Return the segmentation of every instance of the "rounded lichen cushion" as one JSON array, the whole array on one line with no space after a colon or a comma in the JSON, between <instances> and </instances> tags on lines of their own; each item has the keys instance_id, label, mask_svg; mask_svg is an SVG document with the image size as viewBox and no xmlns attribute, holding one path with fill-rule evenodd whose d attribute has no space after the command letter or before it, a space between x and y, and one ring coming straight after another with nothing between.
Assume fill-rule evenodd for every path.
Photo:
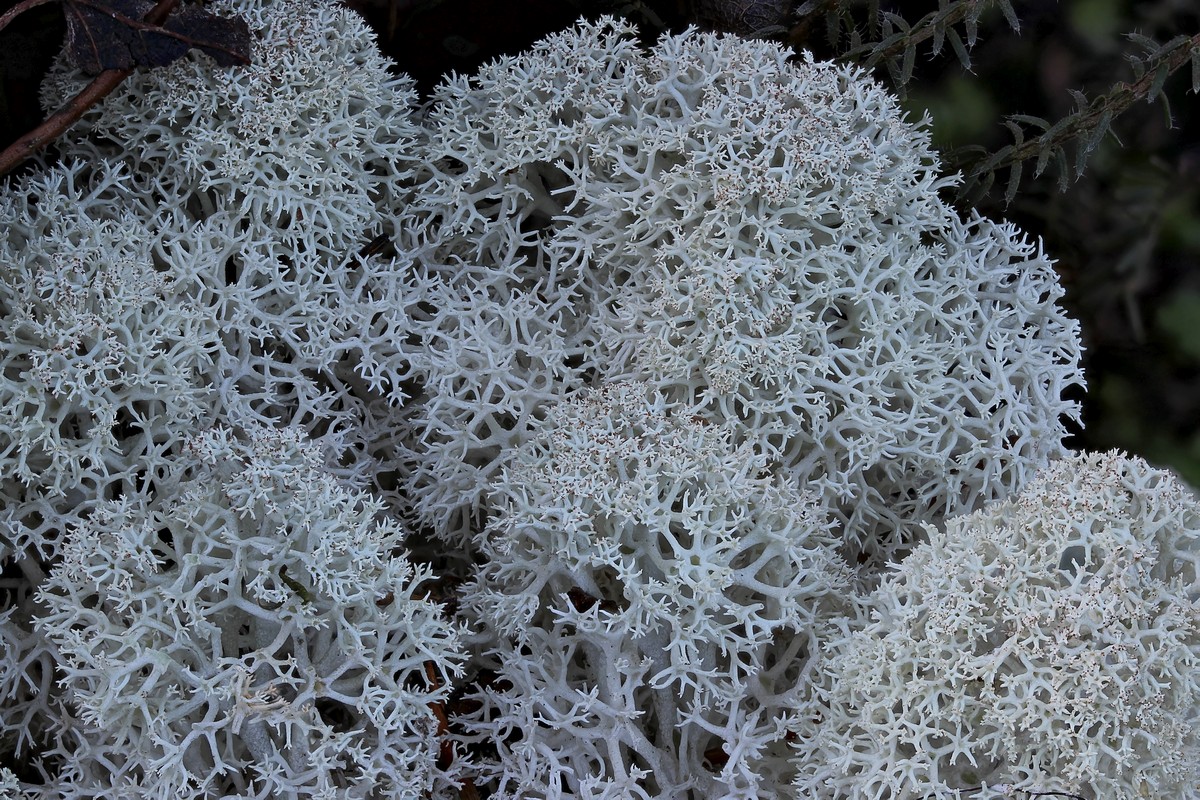
<instances>
[{"instance_id":1,"label":"rounded lichen cushion","mask_svg":"<svg viewBox=\"0 0 1200 800\"><path fill-rule=\"evenodd\" d=\"M1114 800L1193 797L1200 780L1200 739L1197 735L1200 675L1200 502L1175 476L1115 452L1067 457L1042 470L1021 494L974 514L952 519L911 554L868 600L873 622L827 650L811 702L796 713L798 784L802 796L843 800L895 800L954 795L986 782L992 789L970 796L997 798L1043 791Z\"/></svg>"},{"instance_id":2,"label":"rounded lichen cushion","mask_svg":"<svg viewBox=\"0 0 1200 800\"><path fill-rule=\"evenodd\" d=\"M1062 293L1048 257L1012 226L958 213L938 194L955 180L940 176L925 124L906 121L896 99L859 70L792 56L777 44L688 31L643 50L630 26L610 19L583 24L439 87L427 119L429 135L414 194L401 213L418 270L461 301L454 314L418 315L411 350L430 392L413 408L413 493L423 522L450 539L478 520L497 457L536 427L550 401L588 383L629 379L648 382L690 414L733 429L798 486L815 489L838 522L848 555L878 568L919 540L921 523L968 511L1018 488L1047 460L1063 454L1064 423L1078 412L1063 390L1080 383L1078 327L1056 304ZM487 390L473 403L441 389L482 384Z\"/></svg>"}]
</instances>

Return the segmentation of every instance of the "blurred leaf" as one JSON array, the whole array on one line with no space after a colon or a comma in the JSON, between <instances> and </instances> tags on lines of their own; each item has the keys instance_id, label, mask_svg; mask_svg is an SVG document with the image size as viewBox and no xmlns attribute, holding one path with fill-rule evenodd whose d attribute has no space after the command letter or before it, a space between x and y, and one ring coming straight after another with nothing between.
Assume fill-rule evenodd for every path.
<instances>
[{"instance_id":1,"label":"blurred leaf","mask_svg":"<svg viewBox=\"0 0 1200 800\"><path fill-rule=\"evenodd\" d=\"M950 42L954 52L964 70L970 71L971 67L971 60L968 50L970 45L964 45L959 35L951 28L946 31L946 35Z\"/></svg>"},{"instance_id":2,"label":"blurred leaf","mask_svg":"<svg viewBox=\"0 0 1200 800\"><path fill-rule=\"evenodd\" d=\"M1020 34L1020 24L1019 19L1010 1L1011 0L1000 0L1000 8L1002 13L1010 27L1016 33Z\"/></svg>"}]
</instances>

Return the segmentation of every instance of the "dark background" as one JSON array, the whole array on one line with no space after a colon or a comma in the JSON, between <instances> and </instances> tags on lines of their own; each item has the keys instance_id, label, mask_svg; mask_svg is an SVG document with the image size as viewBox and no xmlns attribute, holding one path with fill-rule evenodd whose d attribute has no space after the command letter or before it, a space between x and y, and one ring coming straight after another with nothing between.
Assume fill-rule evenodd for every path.
<instances>
[{"instance_id":1,"label":"dark background","mask_svg":"<svg viewBox=\"0 0 1200 800\"><path fill-rule=\"evenodd\" d=\"M1083 400L1085 429L1072 437L1071 446L1090 449L1120 448L1172 469L1200 487L1200 103L1190 90L1191 74L1186 66L1166 81L1167 102L1141 103L1115 121L1081 178L1060 193L1056 174L1033 178L1030 165L1013 203L1005 206L1002 186L974 204L985 216L1010 219L1045 242L1067 289L1066 305L1083 326L1088 391ZM883 67L874 72L883 83L904 92L913 117L931 113L935 145L943 152L948 171L971 166L955 153L969 144L996 150L1012 140L1001 122L1008 113L1035 115L1053 122L1072 112L1072 88L1093 97L1134 76L1125 55L1143 52L1124 35L1133 31L1165 42L1175 36L1200 33L1200 11L1194 0L1063 0L1012 3L1022 24L1018 35L994 8L983 15L968 72L948 48L935 56L927 43L920 47L912 81L898 88ZM620 14L639 24L648 43L663 30L680 31L689 23L728 29L762 22L764 13L778 20L769 37L814 51L820 57L838 57L847 50L847 41L829 42L818 4L773 0L539 0L348 0L378 31L381 48L427 92L447 71L468 72L499 54L519 52L546 33L566 27L581 15ZM36 85L63 41L62 12L56 3L33 9L0 34L0 143L7 143L40 122ZM935 1L892 4L911 24L939 6ZM845 2L865 38L870 39L868 3ZM819 11L805 16L794 11L815 5Z\"/></svg>"}]
</instances>

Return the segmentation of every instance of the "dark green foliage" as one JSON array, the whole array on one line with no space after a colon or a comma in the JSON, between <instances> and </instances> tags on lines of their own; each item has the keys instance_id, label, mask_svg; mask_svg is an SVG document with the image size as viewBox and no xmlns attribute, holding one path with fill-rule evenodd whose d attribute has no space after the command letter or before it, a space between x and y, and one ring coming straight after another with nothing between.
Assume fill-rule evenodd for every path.
<instances>
[{"instance_id":1,"label":"dark green foliage","mask_svg":"<svg viewBox=\"0 0 1200 800\"><path fill-rule=\"evenodd\" d=\"M1126 55L1132 65L1135 81L1118 82L1107 92L1091 100L1081 91L1069 90L1075 102L1073 111L1052 124L1040 117L1018 114L1009 115L1004 124L1013 134L1014 142L989 154L980 147L965 151L963 155L973 152L979 155L964 164L966 177L962 190L964 196L976 199L990 188L997 173L1007 168L1009 175L1004 197L1006 206L1016 197L1025 164L1034 159L1033 175L1039 178L1052 163L1060 192L1082 177L1089 158L1112 128L1114 119L1129 111L1140 101L1163 103L1168 125L1171 121L1169 99L1164 91L1167 78L1187 64L1192 63L1192 93L1200 91L1200 75L1195 66L1200 58L1200 37L1199 33L1190 37L1180 35L1162 46L1139 34L1129 34L1129 39L1147 50L1147 56ZM1037 136L1026 139L1026 128L1036 128ZM1068 148L1074 151L1073 161L1068 161Z\"/></svg>"},{"instance_id":2,"label":"dark green foliage","mask_svg":"<svg viewBox=\"0 0 1200 800\"><path fill-rule=\"evenodd\" d=\"M903 15L881 7L877 0L867 3L866 39L860 34L861 24L855 14L855 4L830 0L810 0L796 9L796 16L802 19L808 15L824 14L826 21L826 37L832 47L839 48L843 59L859 62L869 69L881 64L886 66L898 90L911 80L918 57L918 46L929 42L931 55L939 55L947 42L964 69L971 68L970 51L977 43L981 16L991 8L998 8L1013 31L1020 31L1019 20L1009 0L941 0L937 9L910 23ZM962 34L955 26L961 26Z\"/></svg>"},{"instance_id":3,"label":"dark green foliage","mask_svg":"<svg viewBox=\"0 0 1200 800\"><path fill-rule=\"evenodd\" d=\"M1177 35L1164 43L1136 31L1126 35L1136 50L1124 54L1132 69L1132 80L1115 80L1109 89L1089 100L1083 91L1068 89L1075 107L1054 122L1032 114L1012 113L1002 122L1012 135L1012 143L993 149L978 145L963 146L950 160L965 177L959 193L966 200L977 203L1001 179L1005 206L1013 203L1031 161L1033 177L1040 177L1049 169L1062 191L1082 176L1092 154L1111 130L1114 121L1141 101L1162 103L1170 122L1169 96L1164 91L1168 78L1190 63L1193 93L1200 92L1200 33ZM1015 35L1021 32L1020 17L1009 0L940 0L937 9L920 16L910 12L911 20L875 0L859 3L836 0L809 0L796 8L797 27L792 31L792 42L811 47L809 32L818 18L824 20L825 40L837 59L858 63L867 68L885 67L895 90L902 93L912 84L921 61L935 63L948 44L962 70L972 71L972 52L979 42L982 28L994 37L1005 24Z\"/></svg>"}]
</instances>

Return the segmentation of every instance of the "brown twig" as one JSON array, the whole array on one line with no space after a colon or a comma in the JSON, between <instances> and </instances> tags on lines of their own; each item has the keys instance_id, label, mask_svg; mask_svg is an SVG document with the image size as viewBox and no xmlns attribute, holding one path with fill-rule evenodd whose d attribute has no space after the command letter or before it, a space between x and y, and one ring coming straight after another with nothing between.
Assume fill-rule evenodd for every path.
<instances>
[{"instance_id":1,"label":"brown twig","mask_svg":"<svg viewBox=\"0 0 1200 800\"><path fill-rule=\"evenodd\" d=\"M444 770L449 768L454 760L455 752L452 740L449 735L449 720L445 710L445 705L439 701L429 702L428 706L434 715L437 724L436 735L440 742L437 766ZM432 660L424 662L427 683L430 689L436 691L442 686L438 679L436 665ZM459 791L459 795L462 800L478 800L478 793L471 778L464 778L462 786Z\"/></svg>"},{"instance_id":2,"label":"brown twig","mask_svg":"<svg viewBox=\"0 0 1200 800\"><path fill-rule=\"evenodd\" d=\"M39 125L15 141L0 154L0 176L7 174L24 161L41 150L75 123L90 109L119 86L135 70L131 69L104 70L87 86ZM156 25L161 25L178 4L180 0L160 0L144 17L145 22ZM47 0L26 0L30 8Z\"/></svg>"},{"instance_id":3,"label":"brown twig","mask_svg":"<svg viewBox=\"0 0 1200 800\"><path fill-rule=\"evenodd\" d=\"M23 0L11 8L0 17L0 30L6 27L14 18L22 13L38 6L57 1L58 0Z\"/></svg>"},{"instance_id":4,"label":"brown twig","mask_svg":"<svg viewBox=\"0 0 1200 800\"><path fill-rule=\"evenodd\" d=\"M436 736L442 740L439 761L444 762L443 768L451 763L453 759L452 743L446 737L449 726L443 703L436 701L428 703L430 709L434 715L437 723ZM437 676L436 665L432 660L424 662L427 683L432 690L437 691L441 685Z\"/></svg>"}]
</instances>

